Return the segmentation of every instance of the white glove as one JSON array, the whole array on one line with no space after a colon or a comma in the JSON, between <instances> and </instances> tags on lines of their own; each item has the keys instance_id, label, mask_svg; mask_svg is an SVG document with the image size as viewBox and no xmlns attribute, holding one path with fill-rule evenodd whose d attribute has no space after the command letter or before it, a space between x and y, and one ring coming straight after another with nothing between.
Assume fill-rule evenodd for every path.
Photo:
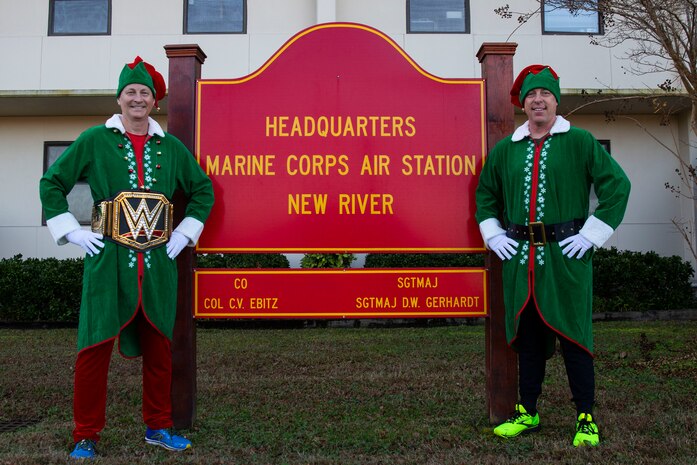
<instances>
[{"instance_id":1,"label":"white glove","mask_svg":"<svg viewBox=\"0 0 697 465\"><path fill-rule=\"evenodd\" d=\"M513 255L517 254L518 242L511 238L507 237L505 233L501 233L489 239L487 246L497 254L501 260L511 259Z\"/></svg>"},{"instance_id":2,"label":"white glove","mask_svg":"<svg viewBox=\"0 0 697 465\"><path fill-rule=\"evenodd\" d=\"M69 232L65 237L69 242L79 246L84 249L88 256L99 254L100 249L104 247L104 243L99 239L103 239L103 235L101 234L86 230L80 229Z\"/></svg>"},{"instance_id":3,"label":"white glove","mask_svg":"<svg viewBox=\"0 0 697 465\"><path fill-rule=\"evenodd\" d=\"M559 242L560 247L564 247L561 253L573 259L574 254L578 253L577 254L576 258L579 259L584 255L586 251L590 249L594 245L580 233L569 237Z\"/></svg>"},{"instance_id":4,"label":"white glove","mask_svg":"<svg viewBox=\"0 0 697 465\"><path fill-rule=\"evenodd\" d=\"M189 239L183 234L174 230L166 246L167 255L168 255L170 259L174 260L179 254L189 243Z\"/></svg>"}]
</instances>

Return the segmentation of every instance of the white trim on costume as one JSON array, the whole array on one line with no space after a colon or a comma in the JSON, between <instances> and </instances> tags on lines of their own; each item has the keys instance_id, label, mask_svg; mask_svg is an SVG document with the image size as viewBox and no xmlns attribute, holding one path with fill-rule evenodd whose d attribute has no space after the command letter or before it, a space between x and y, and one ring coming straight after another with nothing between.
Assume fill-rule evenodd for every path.
<instances>
[{"instance_id":1,"label":"white trim on costume","mask_svg":"<svg viewBox=\"0 0 697 465\"><path fill-rule=\"evenodd\" d=\"M196 219L192 217L185 217L182 221L177 227L174 231L182 234L189 239L188 247L193 247L198 241L203 229L203 223Z\"/></svg>"},{"instance_id":2,"label":"white trim on costume","mask_svg":"<svg viewBox=\"0 0 697 465\"><path fill-rule=\"evenodd\" d=\"M126 130L121 119L121 114L115 114L107 120L105 124L106 127L112 129L114 128L119 130L122 134L126 134ZM165 134L161 126L155 120L148 116L148 135L150 136L157 135L161 137L165 137Z\"/></svg>"},{"instance_id":3,"label":"white trim on costume","mask_svg":"<svg viewBox=\"0 0 697 465\"><path fill-rule=\"evenodd\" d=\"M601 247L610 237L613 233L614 229L604 222L591 214L588 218L579 232L584 237L594 244L597 247Z\"/></svg>"},{"instance_id":4,"label":"white trim on costume","mask_svg":"<svg viewBox=\"0 0 697 465\"><path fill-rule=\"evenodd\" d=\"M571 126L569 121L561 116L557 115L554 124L548 133L551 135L558 133L563 133L568 132ZM526 121L514 131L511 141L516 142L523 140L526 137L530 136L529 121Z\"/></svg>"},{"instance_id":5,"label":"white trim on costume","mask_svg":"<svg viewBox=\"0 0 697 465\"><path fill-rule=\"evenodd\" d=\"M69 233L81 228L81 226L72 213L66 212L47 220L46 222L48 229L57 245L64 245L68 243L68 241L65 236Z\"/></svg>"}]
</instances>

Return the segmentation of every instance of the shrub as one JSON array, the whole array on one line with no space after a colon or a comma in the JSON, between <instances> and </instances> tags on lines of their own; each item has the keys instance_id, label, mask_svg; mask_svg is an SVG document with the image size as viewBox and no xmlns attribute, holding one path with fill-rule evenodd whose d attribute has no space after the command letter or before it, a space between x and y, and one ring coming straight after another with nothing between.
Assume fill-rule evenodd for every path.
<instances>
[{"instance_id":1,"label":"shrub","mask_svg":"<svg viewBox=\"0 0 697 465\"><path fill-rule=\"evenodd\" d=\"M197 256L197 268L289 268L290 266L288 259L283 254L201 254Z\"/></svg>"},{"instance_id":2,"label":"shrub","mask_svg":"<svg viewBox=\"0 0 697 465\"><path fill-rule=\"evenodd\" d=\"M22 259L22 255L17 255L9 259L0 259L0 320L7 321L40 322L38 321L71 322L77 321L80 305L83 270L83 259L71 259L59 260L54 258L42 259Z\"/></svg>"},{"instance_id":3,"label":"shrub","mask_svg":"<svg viewBox=\"0 0 697 465\"><path fill-rule=\"evenodd\" d=\"M356 258L352 253L318 253L316 254L305 254L302 258L300 264L302 268L349 268L351 264Z\"/></svg>"},{"instance_id":4,"label":"shrub","mask_svg":"<svg viewBox=\"0 0 697 465\"><path fill-rule=\"evenodd\" d=\"M679 256L662 257L654 252L645 253L628 251L618 251L615 247L608 249L598 249L593 259L594 311L599 312L610 311L679 309L694 308L696 303L691 281L694 271L690 263L683 260Z\"/></svg>"},{"instance_id":5,"label":"shrub","mask_svg":"<svg viewBox=\"0 0 697 465\"><path fill-rule=\"evenodd\" d=\"M365 262L365 268L412 268L435 267L479 267L484 266L484 254L367 254Z\"/></svg>"}]
</instances>

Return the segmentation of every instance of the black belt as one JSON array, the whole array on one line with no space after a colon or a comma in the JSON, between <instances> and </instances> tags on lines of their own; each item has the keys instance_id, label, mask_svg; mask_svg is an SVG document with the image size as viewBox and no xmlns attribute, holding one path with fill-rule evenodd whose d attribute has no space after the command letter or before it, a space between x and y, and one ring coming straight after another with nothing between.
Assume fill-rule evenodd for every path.
<instances>
[{"instance_id":1,"label":"black belt","mask_svg":"<svg viewBox=\"0 0 697 465\"><path fill-rule=\"evenodd\" d=\"M557 242L577 234L585 223L585 219L575 219L567 222L546 225L542 222L534 222L527 225L509 224L506 233L507 237L518 240L529 240L533 246L543 246L548 242Z\"/></svg>"}]
</instances>

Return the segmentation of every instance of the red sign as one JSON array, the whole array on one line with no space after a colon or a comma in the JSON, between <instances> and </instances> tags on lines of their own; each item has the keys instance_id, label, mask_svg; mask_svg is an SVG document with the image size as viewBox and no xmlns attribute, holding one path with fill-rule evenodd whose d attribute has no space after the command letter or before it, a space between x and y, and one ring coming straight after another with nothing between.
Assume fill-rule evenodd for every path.
<instances>
[{"instance_id":1,"label":"red sign","mask_svg":"<svg viewBox=\"0 0 697 465\"><path fill-rule=\"evenodd\" d=\"M441 79L420 68L395 42L379 31L360 24L333 23L311 27L295 35L257 71L240 79L198 81L196 158L213 181L216 201L197 248L199 252L478 252L485 251L475 219L474 191L485 152L484 83L479 79Z\"/></svg>"},{"instance_id":2,"label":"red sign","mask_svg":"<svg viewBox=\"0 0 697 465\"><path fill-rule=\"evenodd\" d=\"M363 269L337 270L196 270L194 281L194 317L199 318L306 318L310 319L327 318L449 318L486 316L488 311L485 269Z\"/></svg>"}]
</instances>

